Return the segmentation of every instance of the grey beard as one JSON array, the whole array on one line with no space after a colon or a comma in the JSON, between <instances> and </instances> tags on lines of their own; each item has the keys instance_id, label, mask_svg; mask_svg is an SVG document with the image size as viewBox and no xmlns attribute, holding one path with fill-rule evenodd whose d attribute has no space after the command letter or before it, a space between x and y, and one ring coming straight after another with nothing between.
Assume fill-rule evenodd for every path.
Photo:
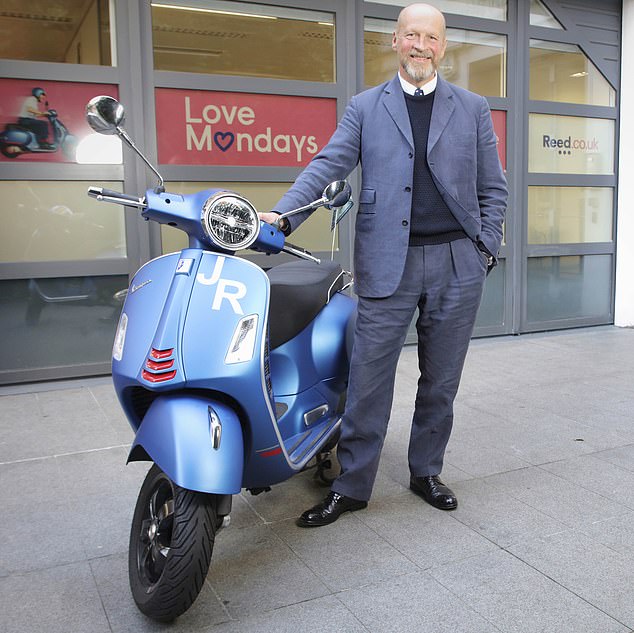
<instances>
[{"instance_id":1,"label":"grey beard","mask_svg":"<svg viewBox=\"0 0 634 633\"><path fill-rule=\"evenodd\" d=\"M404 64L404 67L408 75L417 82L425 81L429 79L433 76L436 71L436 66L432 63L431 67L427 71L426 69L415 66L407 60Z\"/></svg>"}]
</instances>

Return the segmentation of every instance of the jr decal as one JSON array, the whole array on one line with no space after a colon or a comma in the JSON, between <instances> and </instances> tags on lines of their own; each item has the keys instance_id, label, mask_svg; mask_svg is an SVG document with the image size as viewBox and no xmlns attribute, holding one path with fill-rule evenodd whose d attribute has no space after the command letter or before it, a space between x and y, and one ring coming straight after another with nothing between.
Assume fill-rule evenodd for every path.
<instances>
[{"instance_id":1,"label":"jr decal","mask_svg":"<svg viewBox=\"0 0 634 633\"><path fill-rule=\"evenodd\" d=\"M227 300L236 314L243 315L244 313L238 300L246 296L246 287L242 282L220 278L226 257L219 256L216 260L211 277L205 277L203 273L198 274L196 280L201 284L210 286L217 285L212 304L212 310L220 310L223 300Z\"/></svg>"}]
</instances>

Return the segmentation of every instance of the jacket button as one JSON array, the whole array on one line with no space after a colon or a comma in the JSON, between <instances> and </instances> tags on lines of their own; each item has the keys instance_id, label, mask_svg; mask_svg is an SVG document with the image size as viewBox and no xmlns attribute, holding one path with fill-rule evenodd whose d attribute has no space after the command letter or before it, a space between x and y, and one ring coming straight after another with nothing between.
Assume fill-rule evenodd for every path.
<instances>
[{"instance_id":1,"label":"jacket button","mask_svg":"<svg viewBox=\"0 0 634 633\"><path fill-rule=\"evenodd\" d=\"M405 192L411 192L411 187L407 186L404 188Z\"/></svg>"},{"instance_id":2,"label":"jacket button","mask_svg":"<svg viewBox=\"0 0 634 633\"><path fill-rule=\"evenodd\" d=\"M409 155L408 155L410 159L413 158L413 153L411 152L409 152Z\"/></svg>"},{"instance_id":3,"label":"jacket button","mask_svg":"<svg viewBox=\"0 0 634 633\"><path fill-rule=\"evenodd\" d=\"M403 220L402 223L403 226L408 226L408 222L407 220Z\"/></svg>"}]
</instances>

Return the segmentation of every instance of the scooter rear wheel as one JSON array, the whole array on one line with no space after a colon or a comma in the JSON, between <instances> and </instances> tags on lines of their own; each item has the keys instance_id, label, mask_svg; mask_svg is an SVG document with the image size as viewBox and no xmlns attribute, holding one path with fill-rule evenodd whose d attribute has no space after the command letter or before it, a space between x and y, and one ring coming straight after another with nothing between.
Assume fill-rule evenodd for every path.
<instances>
[{"instance_id":1,"label":"scooter rear wheel","mask_svg":"<svg viewBox=\"0 0 634 633\"><path fill-rule=\"evenodd\" d=\"M140 490L132 521L129 550L129 579L133 597L140 611L152 619L163 622L172 621L187 610L197 598L209 569L216 531L219 523L217 512L217 499L215 495L199 493L181 488L173 482L154 464L148 473Z\"/></svg>"}]
</instances>

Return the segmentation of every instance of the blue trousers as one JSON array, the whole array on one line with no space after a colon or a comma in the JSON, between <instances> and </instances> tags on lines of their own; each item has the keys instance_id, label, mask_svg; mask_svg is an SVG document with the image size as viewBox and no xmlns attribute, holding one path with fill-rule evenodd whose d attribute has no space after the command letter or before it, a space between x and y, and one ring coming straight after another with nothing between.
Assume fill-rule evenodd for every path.
<instances>
[{"instance_id":1,"label":"blue trousers","mask_svg":"<svg viewBox=\"0 0 634 633\"><path fill-rule=\"evenodd\" d=\"M332 486L333 491L360 500L368 500L371 494L387 429L392 403L397 362L416 308L420 311L416 324L418 339L419 378L408 452L409 470L415 476L438 475L442 470L444 455L453 425L453 406L482 294L486 273L486 259L471 239L466 238L443 244L409 247L403 276L395 294L385 298L359 297L358 310L350 372L347 400L337 452L341 473Z\"/></svg>"}]
</instances>

